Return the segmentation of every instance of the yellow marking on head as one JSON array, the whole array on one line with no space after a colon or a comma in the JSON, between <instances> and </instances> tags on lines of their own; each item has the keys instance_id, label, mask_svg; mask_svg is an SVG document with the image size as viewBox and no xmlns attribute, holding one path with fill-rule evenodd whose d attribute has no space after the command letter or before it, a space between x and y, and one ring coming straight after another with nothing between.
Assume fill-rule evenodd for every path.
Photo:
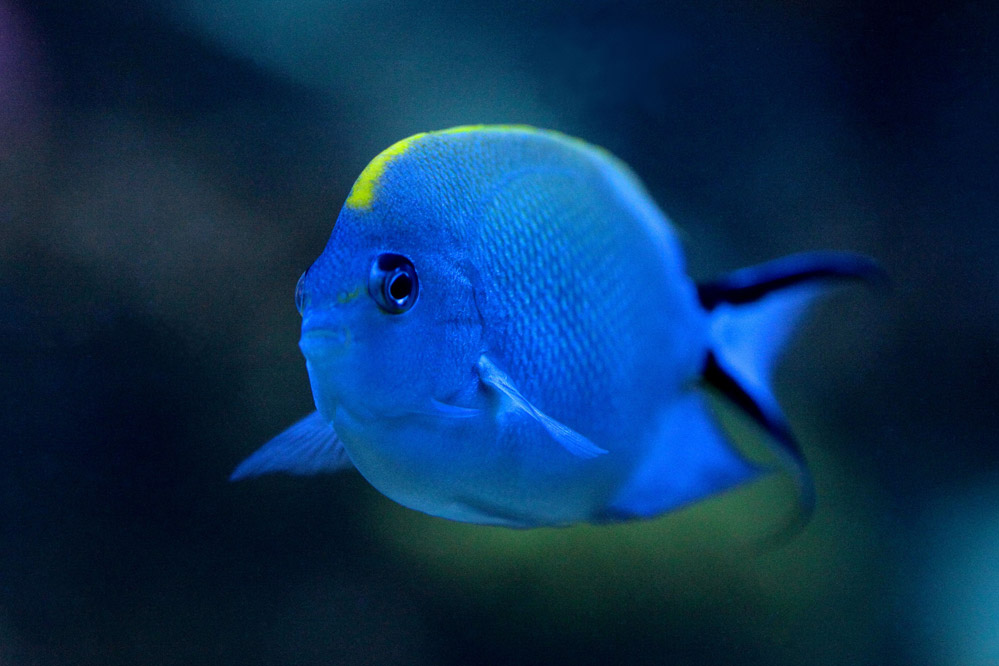
<instances>
[{"instance_id":1,"label":"yellow marking on head","mask_svg":"<svg viewBox=\"0 0 999 666\"><path fill-rule=\"evenodd\" d=\"M395 143L377 155L363 170L354 184L345 203L347 207L358 209L365 209L370 207L373 202L376 188L381 177L389 161L398 156L403 154L418 140L426 135L426 133L418 133Z\"/></svg>"},{"instance_id":2,"label":"yellow marking on head","mask_svg":"<svg viewBox=\"0 0 999 666\"><path fill-rule=\"evenodd\" d=\"M364 285L358 285L356 288L349 292L345 291L338 292L337 301L341 304L345 304L359 297L364 291Z\"/></svg>"},{"instance_id":3,"label":"yellow marking on head","mask_svg":"<svg viewBox=\"0 0 999 666\"><path fill-rule=\"evenodd\" d=\"M605 148L556 130L546 129L524 124L505 124L487 125L479 124L459 126L444 130L427 133L427 135L439 135L458 134L472 132L517 132L544 136L569 145L595 155L599 158L606 160L614 167L628 174L632 173L629 167ZM638 178L634 177L637 183Z\"/></svg>"},{"instance_id":4,"label":"yellow marking on head","mask_svg":"<svg viewBox=\"0 0 999 666\"><path fill-rule=\"evenodd\" d=\"M438 135L459 134L463 133L489 131L487 132L497 131L501 132L510 131L519 131L532 133L545 131L529 125L519 124L498 124L494 125L480 124L472 124L453 127L448 129L432 132L431 134Z\"/></svg>"},{"instance_id":5,"label":"yellow marking on head","mask_svg":"<svg viewBox=\"0 0 999 666\"><path fill-rule=\"evenodd\" d=\"M373 204L377 188L387 166L393 159L402 155L412 148L415 143L427 136L449 135L478 132L519 132L548 135L579 146L606 152L583 141L556 131L539 129L530 125L514 124L499 124L495 125L476 124L458 126L443 130L418 133L397 142L381 152L364 168L354 184L344 205L353 209L368 209Z\"/></svg>"},{"instance_id":6,"label":"yellow marking on head","mask_svg":"<svg viewBox=\"0 0 999 666\"><path fill-rule=\"evenodd\" d=\"M458 134L472 132L517 132L547 136L579 147L598 151L604 153L608 152L604 149L580 139L556 130L544 129L524 124L503 124L489 125L479 124L459 126L444 130L427 133L429 135L439 135Z\"/></svg>"}]
</instances>

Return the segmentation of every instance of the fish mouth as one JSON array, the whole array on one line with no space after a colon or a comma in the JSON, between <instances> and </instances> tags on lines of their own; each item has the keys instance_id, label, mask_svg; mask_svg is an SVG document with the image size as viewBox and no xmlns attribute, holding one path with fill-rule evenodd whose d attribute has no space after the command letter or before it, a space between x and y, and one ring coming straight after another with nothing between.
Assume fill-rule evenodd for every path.
<instances>
[{"instance_id":1,"label":"fish mouth","mask_svg":"<svg viewBox=\"0 0 999 666\"><path fill-rule=\"evenodd\" d=\"M304 327L298 345L307 358L320 357L342 353L352 346L354 339L350 328L346 326L323 326L321 327Z\"/></svg>"}]
</instances>

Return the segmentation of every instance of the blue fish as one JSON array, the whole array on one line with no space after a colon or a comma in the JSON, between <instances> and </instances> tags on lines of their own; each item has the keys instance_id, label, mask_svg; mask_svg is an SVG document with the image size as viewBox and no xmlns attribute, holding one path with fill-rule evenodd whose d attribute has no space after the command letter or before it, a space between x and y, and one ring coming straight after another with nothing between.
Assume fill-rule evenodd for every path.
<instances>
[{"instance_id":1,"label":"blue fish","mask_svg":"<svg viewBox=\"0 0 999 666\"><path fill-rule=\"evenodd\" d=\"M649 518L759 477L770 470L745 459L727 440L709 412L705 391L720 393L759 424L800 489L802 510L808 514L814 501L808 468L769 386L774 359L805 307L838 278L868 277L877 270L871 260L851 253L821 252L796 255L742 270L699 287L687 276L676 232L629 168L606 151L560 133L523 126L466 126L408 137L382 152L361 172L340 213L325 250L297 283L296 304L303 318L301 341L317 411L285 430L237 467L233 480L269 473L317 474L355 467L380 492L404 506L457 521L522 528Z\"/></svg>"}]
</instances>

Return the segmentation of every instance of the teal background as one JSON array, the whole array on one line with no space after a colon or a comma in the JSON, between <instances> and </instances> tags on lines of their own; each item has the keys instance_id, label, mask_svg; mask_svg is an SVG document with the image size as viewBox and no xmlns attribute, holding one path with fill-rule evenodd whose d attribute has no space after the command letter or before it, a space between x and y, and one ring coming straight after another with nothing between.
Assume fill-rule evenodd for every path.
<instances>
[{"instance_id":1,"label":"teal background","mask_svg":"<svg viewBox=\"0 0 999 666\"><path fill-rule=\"evenodd\" d=\"M999 455L996 444L999 266L996 11L989 3L760 2L357 2L161 1L65 3L0 0L0 495L0 664L848 664L990 664L999 657ZM783 548L761 545L794 502L792 484L776 477L657 520L616 527L515 531L453 524L397 507L354 476L226 482L236 463L311 407L293 299L296 279L320 252L353 179L379 150L414 132L482 121L549 126L606 147L632 166L679 228L693 276L702 278L792 252L825 248L857 250L878 258L892 279L888 290L841 290L805 325L779 370L777 392L813 466L818 488L818 513L805 531Z\"/></svg>"}]
</instances>

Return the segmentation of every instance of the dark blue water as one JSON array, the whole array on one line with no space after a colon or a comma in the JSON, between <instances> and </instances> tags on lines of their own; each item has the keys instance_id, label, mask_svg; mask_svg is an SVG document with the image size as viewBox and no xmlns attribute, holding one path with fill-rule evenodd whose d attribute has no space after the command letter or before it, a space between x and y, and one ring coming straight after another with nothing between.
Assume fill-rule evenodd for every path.
<instances>
[{"instance_id":1,"label":"dark blue water","mask_svg":"<svg viewBox=\"0 0 999 666\"><path fill-rule=\"evenodd\" d=\"M999 342L999 266L996 12L986 1L890 7L878 2L481 3L434 9L421 2L156 2L70 4L0 0L0 562L0 664L718 664L989 664L999 655L999 448L996 443ZM607 147L631 165L681 229L693 276L701 278L795 251L829 248L856 250L878 258L892 279L891 290L845 290L817 311L781 364L776 388L817 477L818 509L812 524L782 549L760 545L794 503L793 485L777 477L651 522L605 528L517 531L452 524L397 507L355 476L226 482L237 461L313 407L298 348L294 282L321 250L354 177L378 151L413 132L483 122L519 122L557 129Z\"/></svg>"}]
</instances>

